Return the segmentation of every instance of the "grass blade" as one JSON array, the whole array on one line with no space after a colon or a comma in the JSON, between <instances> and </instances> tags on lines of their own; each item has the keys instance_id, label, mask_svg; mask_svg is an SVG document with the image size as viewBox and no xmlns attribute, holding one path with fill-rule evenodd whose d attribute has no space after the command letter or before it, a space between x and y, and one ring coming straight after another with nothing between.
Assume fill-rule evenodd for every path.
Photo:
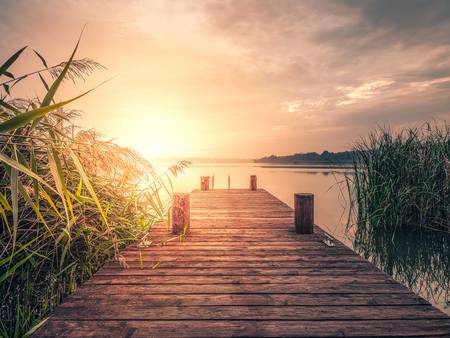
<instances>
[{"instance_id":1,"label":"grass blade","mask_svg":"<svg viewBox=\"0 0 450 338\"><path fill-rule=\"evenodd\" d=\"M58 77L53 83L49 89L46 95L42 101L41 106L42 107L48 106L51 102L58 89L64 78L65 77L74 57L79 45L83 31L80 34L79 38L73 51L70 57L65 66L61 72Z\"/></svg>"},{"instance_id":2,"label":"grass blade","mask_svg":"<svg viewBox=\"0 0 450 338\"><path fill-rule=\"evenodd\" d=\"M12 202L13 224L13 248L15 248L16 241L17 237L18 223L18 212L19 208L18 203L18 172L16 168L12 167L11 166L10 182L11 198Z\"/></svg>"},{"instance_id":3,"label":"grass blade","mask_svg":"<svg viewBox=\"0 0 450 338\"><path fill-rule=\"evenodd\" d=\"M60 174L57 163L52 151L49 151L48 154L49 168L55 182L56 189L57 193L60 197L63 204L65 215L66 215L67 225L66 229L70 229L70 218L66 201L65 196L64 180L63 179Z\"/></svg>"},{"instance_id":4,"label":"grass blade","mask_svg":"<svg viewBox=\"0 0 450 338\"><path fill-rule=\"evenodd\" d=\"M44 57L34 49L33 50L34 52L38 57L41 61L43 63L44 67L49 68L47 63Z\"/></svg>"},{"instance_id":5,"label":"grass blade","mask_svg":"<svg viewBox=\"0 0 450 338\"><path fill-rule=\"evenodd\" d=\"M12 168L16 169L18 171L22 172L31 177L35 179L50 189L54 192L57 193L57 191L38 175L33 172L29 169L15 160L7 156L2 153L0 153L0 160L8 165Z\"/></svg>"},{"instance_id":6,"label":"grass blade","mask_svg":"<svg viewBox=\"0 0 450 338\"><path fill-rule=\"evenodd\" d=\"M21 54L27 47L26 45L25 47L24 47L20 49L9 58L0 68L0 75L11 74L7 72L7 71L10 66L16 61ZM7 76L10 77L12 76Z\"/></svg>"},{"instance_id":7,"label":"grass blade","mask_svg":"<svg viewBox=\"0 0 450 338\"><path fill-rule=\"evenodd\" d=\"M24 126L30 122L44 116L50 112L66 105L86 95L99 86L93 88L71 99L57 103L52 105L48 105L44 107L37 108L27 112L19 114L8 120L0 124L0 133L8 132ZM0 105L6 106L4 105L7 103L0 99Z\"/></svg>"},{"instance_id":8,"label":"grass blade","mask_svg":"<svg viewBox=\"0 0 450 338\"><path fill-rule=\"evenodd\" d=\"M95 192L85 171L81 163L78 158L72 150L70 148L69 152L74 163L80 175L83 182L92 198L93 198L102 217L105 224L106 225L108 226L108 221L105 212L104 212L96 193Z\"/></svg>"}]
</instances>

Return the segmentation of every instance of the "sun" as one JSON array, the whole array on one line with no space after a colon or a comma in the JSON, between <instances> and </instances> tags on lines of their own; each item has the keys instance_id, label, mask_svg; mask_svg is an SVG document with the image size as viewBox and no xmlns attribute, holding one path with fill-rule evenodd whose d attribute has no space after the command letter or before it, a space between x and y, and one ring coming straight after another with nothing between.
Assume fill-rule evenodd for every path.
<instances>
[{"instance_id":1,"label":"sun","mask_svg":"<svg viewBox=\"0 0 450 338\"><path fill-rule=\"evenodd\" d=\"M200 142L199 133L193 122L189 120L189 117L177 112L148 107L144 108L136 107L132 109L140 113L129 114L129 117L122 120L120 126L118 125L116 129L117 133L121 134L120 140L128 146L137 150L144 156L149 159L158 158L183 158L188 156L194 152L194 145Z\"/></svg>"}]
</instances>

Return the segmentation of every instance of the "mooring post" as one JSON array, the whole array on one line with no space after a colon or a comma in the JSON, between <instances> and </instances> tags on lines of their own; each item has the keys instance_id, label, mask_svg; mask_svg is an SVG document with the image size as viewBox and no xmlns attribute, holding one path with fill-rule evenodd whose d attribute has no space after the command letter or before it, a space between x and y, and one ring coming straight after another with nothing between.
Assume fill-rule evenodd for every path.
<instances>
[{"instance_id":1,"label":"mooring post","mask_svg":"<svg viewBox=\"0 0 450 338\"><path fill-rule=\"evenodd\" d=\"M252 191L256 191L257 189L257 176L255 175L251 175L250 178L250 190Z\"/></svg>"},{"instance_id":2,"label":"mooring post","mask_svg":"<svg viewBox=\"0 0 450 338\"><path fill-rule=\"evenodd\" d=\"M206 191L209 190L210 182L210 177L208 176L201 176L200 179L200 183L201 189L202 191Z\"/></svg>"},{"instance_id":3,"label":"mooring post","mask_svg":"<svg viewBox=\"0 0 450 338\"><path fill-rule=\"evenodd\" d=\"M230 189L230 175L228 175L228 189Z\"/></svg>"},{"instance_id":4,"label":"mooring post","mask_svg":"<svg viewBox=\"0 0 450 338\"><path fill-rule=\"evenodd\" d=\"M173 234L185 234L189 232L190 224L190 197L189 193L173 193L173 202L171 211L172 231Z\"/></svg>"},{"instance_id":5,"label":"mooring post","mask_svg":"<svg viewBox=\"0 0 450 338\"><path fill-rule=\"evenodd\" d=\"M297 193L294 195L295 213L295 232L298 234L313 234L314 218L314 194L310 193Z\"/></svg>"}]
</instances>

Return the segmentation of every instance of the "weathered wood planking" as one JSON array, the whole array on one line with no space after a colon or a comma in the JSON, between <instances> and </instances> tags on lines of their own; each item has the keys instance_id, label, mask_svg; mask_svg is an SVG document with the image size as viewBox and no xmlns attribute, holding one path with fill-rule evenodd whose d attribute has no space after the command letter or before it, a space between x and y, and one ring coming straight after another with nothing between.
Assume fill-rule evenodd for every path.
<instances>
[{"instance_id":1,"label":"weathered wood planking","mask_svg":"<svg viewBox=\"0 0 450 338\"><path fill-rule=\"evenodd\" d=\"M191 194L191 233L185 241L166 241L173 237L162 224L151 232L152 245L143 249L134 244L122 253L129 268L123 269L117 261L109 262L90 280L60 305L46 323L35 335L41 337L95 337L100 336L123 337L172 337L251 336L271 337L279 336L316 337L380 337L385 336L450 337L450 321L447 316L376 268L339 242L334 240L335 247L326 246L324 231L315 226L313 235L297 235L294 231L292 209L264 190L256 191L228 189L227 190L195 191Z\"/></svg>"}]
</instances>

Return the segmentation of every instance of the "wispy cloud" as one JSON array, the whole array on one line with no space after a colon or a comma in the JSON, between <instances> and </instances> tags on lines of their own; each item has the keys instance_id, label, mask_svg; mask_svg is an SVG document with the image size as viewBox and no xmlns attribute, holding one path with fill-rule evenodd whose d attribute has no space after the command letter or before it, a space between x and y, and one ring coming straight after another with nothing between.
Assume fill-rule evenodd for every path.
<instances>
[{"instance_id":1,"label":"wispy cloud","mask_svg":"<svg viewBox=\"0 0 450 338\"><path fill-rule=\"evenodd\" d=\"M273 153L282 153L326 149L339 150L348 148L354 139L376 125L387 123L395 124L416 123L429 118L450 118L450 2L446 0L423 1L409 0L326 1L270 0L128 1L84 0L76 1L3 0L0 15L0 31L4 32L0 46L0 59L5 59L17 47L31 43L52 60L64 58L72 46L68 36L76 36L84 22L89 23L80 51L81 55L98 59L116 74L120 74L120 80L104 88L98 101L88 98L79 104L87 113L81 122L87 126L99 127L108 135L117 137L127 145L142 149L146 142L127 131L133 129L131 122L117 122L118 108L125 102L133 101L133 110L122 109L119 114L128 114L126 121L144 120L149 124L162 115L177 125L190 121L202 131L185 133L172 142L191 145L192 153L227 152L220 155L249 157ZM32 28L27 22L36 22Z\"/></svg>"},{"instance_id":2,"label":"wispy cloud","mask_svg":"<svg viewBox=\"0 0 450 338\"><path fill-rule=\"evenodd\" d=\"M363 84L357 87L350 87L352 86L344 87L338 87L338 90L344 92L345 99L337 102L337 105L346 105L355 103L361 100L366 100L382 94L385 90L389 90L387 88L395 82L391 80L378 80Z\"/></svg>"},{"instance_id":3,"label":"wispy cloud","mask_svg":"<svg viewBox=\"0 0 450 338\"><path fill-rule=\"evenodd\" d=\"M288 128L288 126L286 125L275 125L277 126L273 126L272 125L271 130L277 131L281 131L289 129Z\"/></svg>"}]
</instances>

